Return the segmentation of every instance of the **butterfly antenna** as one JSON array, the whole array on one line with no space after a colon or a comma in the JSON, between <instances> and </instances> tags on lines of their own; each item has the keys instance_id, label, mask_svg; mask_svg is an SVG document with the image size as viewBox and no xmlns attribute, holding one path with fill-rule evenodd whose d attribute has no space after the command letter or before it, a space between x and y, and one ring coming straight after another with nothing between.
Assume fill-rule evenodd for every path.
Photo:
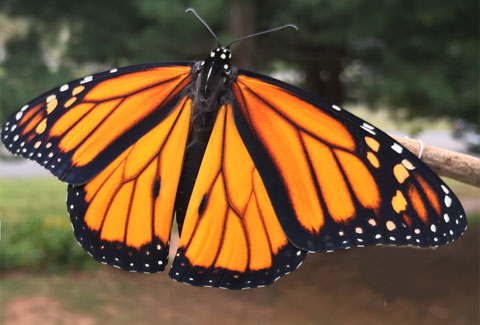
<instances>
[{"instance_id":1,"label":"butterfly antenna","mask_svg":"<svg viewBox=\"0 0 480 325\"><path fill-rule=\"evenodd\" d=\"M298 27L295 25L291 24L287 24L287 25L282 26L264 31L256 33L242 37L234 41L227 45L227 48L230 48L231 45L235 43L245 39L254 37L265 34L269 33L283 29L288 28L292 28L298 31Z\"/></svg>"},{"instance_id":2,"label":"butterfly antenna","mask_svg":"<svg viewBox=\"0 0 480 325\"><path fill-rule=\"evenodd\" d=\"M186 9L185 13L192 12L196 17L208 30L213 36L217 42L217 44L220 48L220 43L217 36L215 34L208 25L197 13L193 8L190 8Z\"/></svg>"}]
</instances>

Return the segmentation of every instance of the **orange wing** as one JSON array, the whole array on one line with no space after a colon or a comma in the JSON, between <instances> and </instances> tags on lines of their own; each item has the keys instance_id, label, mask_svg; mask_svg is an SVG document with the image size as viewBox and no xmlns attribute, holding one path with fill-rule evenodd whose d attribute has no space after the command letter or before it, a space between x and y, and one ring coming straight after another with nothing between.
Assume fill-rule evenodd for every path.
<instances>
[{"instance_id":1,"label":"orange wing","mask_svg":"<svg viewBox=\"0 0 480 325\"><path fill-rule=\"evenodd\" d=\"M162 271L167 263L169 241L176 193L181 171L190 122L192 106L191 98L183 97L164 120L131 145L94 178L84 185L68 187L67 204L76 238L83 248L97 260L129 271L152 272Z\"/></svg>"},{"instance_id":2,"label":"orange wing","mask_svg":"<svg viewBox=\"0 0 480 325\"><path fill-rule=\"evenodd\" d=\"M7 149L14 153L36 161L62 180L72 184L83 184L97 174L113 161L117 156L166 117L177 104L185 88L191 81L190 73L191 63L172 63L135 66L111 70L68 83L35 99L11 117L6 123L2 131L1 137Z\"/></svg>"},{"instance_id":3,"label":"orange wing","mask_svg":"<svg viewBox=\"0 0 480 325\"><path fill-rule=\"evenodd\" d=\"M210 286L237 289L262 286L269 284L283 275L297 268L305 258L306 252L296 248L289 242L278 221L262 180L240 137L233 119L232 107L228 104L220 108L198 175L188 207L177 253L169 275L175 280L198 286Z\"/></svg>"},{"instance_id":4,"label":"orange wing","mask_svg":"<svg viewBox=\"0 0 480 325\"><path fill-rule=\"evenodd\" d=\"M386 134L340 108L314 95L273 79L248 72L241 71L233 87L234 97L233 106L236 125L243 140L264 183L278 219L290 241L296 246L309 251L327 251L354 246L385 244L427 246L437 246L458 238L466 228L465 213L459 201L447 186L424 164Z\"/></svg>"}]
</instances>

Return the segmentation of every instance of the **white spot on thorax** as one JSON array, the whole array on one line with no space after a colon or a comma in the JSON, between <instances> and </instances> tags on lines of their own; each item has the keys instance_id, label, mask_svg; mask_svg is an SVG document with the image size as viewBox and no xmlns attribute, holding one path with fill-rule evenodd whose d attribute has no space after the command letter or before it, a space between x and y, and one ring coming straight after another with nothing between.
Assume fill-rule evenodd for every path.
<instances>
[{"instance_id":1,"label":"white spot on thorax","mask_svg":"<svg viewBox=\"0 0 480 325\"><path fill-rule=\"evenodd\" d=\"M210 65L210 68L207 74L207 76L206 80L208 81L209 78L211 74L213 68L213 64L211 67Z\"/></svg>"}]
</instances>

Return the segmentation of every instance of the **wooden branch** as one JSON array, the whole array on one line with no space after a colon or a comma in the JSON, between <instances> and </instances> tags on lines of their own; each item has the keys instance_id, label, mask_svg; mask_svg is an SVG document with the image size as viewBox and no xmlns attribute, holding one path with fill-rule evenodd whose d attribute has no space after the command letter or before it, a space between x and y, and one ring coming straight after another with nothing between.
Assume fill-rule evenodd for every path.
<instances>
[{"instance_id":1,"label":"wooden branch","mask_svg":"<svg viewBox=\"0 0 480 325\"><path fill-rule=\"evenodd\" d=\"M478 187L480 187L480 159L472 156L424 144L421 160L439 175L447 177ZM397 141L418 157L420 149L420 143L416 140L408 138L396 136L391 136Z\"/></svg>"}]
</instances>

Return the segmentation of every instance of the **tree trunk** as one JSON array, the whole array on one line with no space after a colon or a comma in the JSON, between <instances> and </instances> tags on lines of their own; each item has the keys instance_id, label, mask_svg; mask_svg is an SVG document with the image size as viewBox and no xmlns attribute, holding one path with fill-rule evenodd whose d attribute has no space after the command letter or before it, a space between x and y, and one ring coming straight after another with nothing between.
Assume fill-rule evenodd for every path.
<instances>
[{"instance_id":1,"label":"tree trunk","mask_svg":"<svg viewBox=\"0 0 480 325\"><path fill-rule=\"evenodd\" d=\"M332 55L327 55L319 56L318 59L308 61L303 64L303 70L305 73L305 87L315 93L330 100L335 104L341 105L345 99L345 90L340 78L340 76L343 70L343 66L341 60L342 56L338 53L332 53Z\"/></svg>"},{"instance_id":2,"label":"tree trunk","mask_svg":"<svg viewBox=\"0 0 480 325\"><path fill-rule=\"evenodd\" d=\"M233 1L229 1L230 19L230 33L233 37L235 39L254 33L255 31L254 13L255 13L253 0ZM253 56L255 49L255 40L254 38L234 44L235 49L233 59L234 64L239 68L252 70L254 69Z\"/></svg>"}]
</instances>

